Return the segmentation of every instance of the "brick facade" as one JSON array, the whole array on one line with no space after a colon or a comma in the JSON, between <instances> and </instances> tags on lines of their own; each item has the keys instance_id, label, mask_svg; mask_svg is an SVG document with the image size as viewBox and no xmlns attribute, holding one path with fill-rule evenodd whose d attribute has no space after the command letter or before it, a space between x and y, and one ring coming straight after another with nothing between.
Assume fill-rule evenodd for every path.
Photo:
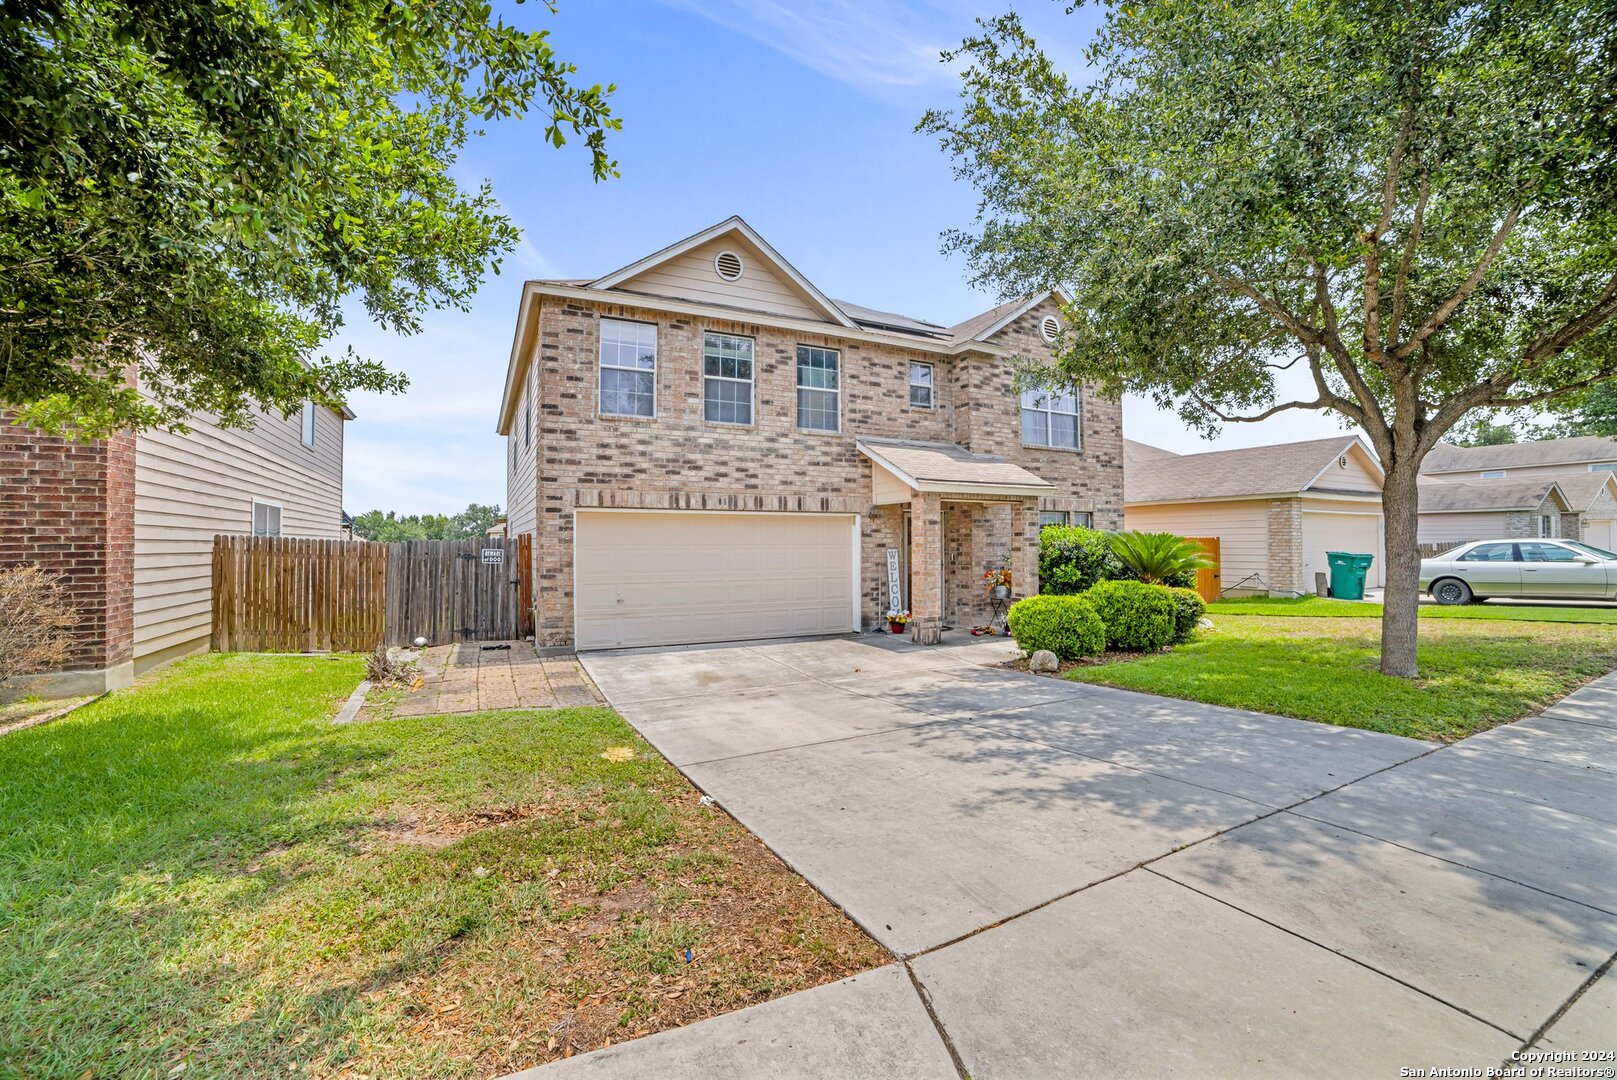
<instances>
[{"instance_id":1,"label":"brick facade","mask_svg":"<svg viewBox=\"0 0 1617 1080\"><path fill-rule=\"evenodd\" d=\"M541 302L530 360L538 368L534 448L536 457L536 625L539 645L559 648L573 641L573 512L580 507L785 511L857 514L861 523L861 623L878 627L887 609L885 551L904 544L904 505L873 505L873 465L855 449L858 435L952 443L1012 460L1057 486L1059 494L1042 500L916 500L910 528L910 595L919 637L945 622L963 626L987 620L982 573L1010 556L1019 595L1036 590L1036 509L1089 512L1101 529L1122 526L1122 437L1120 404L1083 395L1080 451L1023 447L1011 359L982 349L950 356L837 334L796 332L717 312L710 318L660 310L646 303L546 297ZM656 419L607 417L599 414L599 325L603 316L657 324ZM753 422L746 426L712 423L704 419L702 349L705 330L754 339ZM841 431L833 433L800 430L796 423L796 351L799 344L834 349L842 355ZM1049 355L1038 322L1056 309L1053 300L1026 313L995 336L993 344L1041 358ZM935 408L909 405L909 363L934 365Z\"/></svg>"},{"instance_id":2,"label":"brick facade","mask_svg":"<svg viewBox=\"0 0 1617 1080\"><path fill-rule=\"evenodd\" d=\"M1305 566L1302 538L1302 504L1299 498L1270 500L1268 512L1268 565L1267 582L1271 595L1298 595L1312 591L1312 582L1304 582Z\"/></svg>"},{"instance_id":3,"label":"brick facade","mask_svg":"<svg viewBox=\"0 0 1617 1080\"><path fill-rule=\"evenodd\" d=\"M24 685L33 693L96 692L132 682L134 543L135 436L127 433L91 442L74 442L15 425L0 419L0 566L35 564L64 578L80 613L73 654L61 673L29 677Z\"/></svg>"}]
</instances>

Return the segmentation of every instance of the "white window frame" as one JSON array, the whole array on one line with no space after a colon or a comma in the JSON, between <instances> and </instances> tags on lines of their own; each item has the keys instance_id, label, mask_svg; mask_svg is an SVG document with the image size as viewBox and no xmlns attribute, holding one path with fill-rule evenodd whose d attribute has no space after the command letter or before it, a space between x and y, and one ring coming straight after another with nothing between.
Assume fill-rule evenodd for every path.
<instances>
[{"instance_id":1,"label":"white window frame","mask_svg":"<svg viewBox=\"0 0 1617 1080\"><path fill-rule=\"evenodd\" d=\"M599 416L635 420L656 420L658 413L658 375L660 364L660 325L654 322L614 318L601 318L599 322L597 341L597 411ZM652 378L652 410L650 414L608 412L605 408L603 372L608 369L630 371L642 374L649 373ZM608 323L652 327L652 367L646 368L606 363L602 354L606 327Z\"/></svg>"},{"instance_id":2,"label":"white window frame","mask_svg":"<svg viewBox=\"0 0 1617 1080\"><path fill-rule=\"evenodd\" d=\"M833 434L841 432L842 378L843 372L841 350L820 346L798 344L794 351L794 411L797 430ZM815 387L805 387L801 382L801 355L804 350L828 353L836 358L836 385L834 389ZM836 403L836 424L835 428L807 427L803 425L802 395L803 390L834 395Z\"/></svg>"},{"instance_id":3,"label":"white window frame","mask_svg":"<svg viewBox=\"0 0 1617 1080\"><path fill-rule=\"evenodd\" d=\"M910 408L933 410L936 406L936 369L934 364L917 361L910 361L908 367L908 404ZM924 387L927 393L928 401L925 405L918 405L914 398L915 390L922 385L915 381L916 368L925 368L928 373L928 380Z\"/></svg>"},{"instance_id":4,"label":"white window frame","mask_svg":"<svg viewBox=\"0 0 1617 1080\"><path fill-rule=\"evenodd\" d=\"M254 498L251 502L250 527L250 535L257 537L279 537L283 535L284 520L284 507L280 504ZM269 530L268 514L266 512L264 532L259 530L259 510L260 506L267 511L274 510L274 531Z\"/></svg>"},{"instance_id":5,"label":"white window frame","mask_svg":"<svg viewBox=\"0 0 1617 1080\"><path fill-rule=\"evenodd\" d=\"M313 449L316 444L316 404L311 400L306 399L303 404L300 435L303 446Z\"/></svg>"},{"instance_id":6,"label":"white window frame","mask_svg":"<svg viewBox=\"0 0 1617 1080\"><path fill-rule=\"evenodd\" d=\"M1535 514L1535 538L1544 539L1551 539L1558 538L1558 514Z\"/></svg>"},{"instance_id":7,"label":"white window frame","mask_svg":"<svg viewBox=\"0 0 1617 1080\"><path fill-rule=\"evenodd\" d=\"M1480 479L1500 479L1507 477L1507 470L1487 470L1480 473Z\"/></svg>"},{"instance_id":8,"label":"white window frame","mask_svg":"<svg viewBox=\"0 0 1617 1080\"><path fill-rule=\"evenodd\" d=\"M1590 463L1588 466L1588 471L1593 472L1608 472L1617 473L1617 462L1609 462L1605 463Z\"/></svg>"},{"instance_id":9,"label":"white window frame","mask_svg":"<svg viewBox=\"0 0 1617 1080\"><path fill-rule=\"evenodd\" d=\"M1083 446L1082 420L1083 402L1081 390L1077 388L1060 393L1070 393L1073 400L1072 412L1048 408L1052 392L1038 388L1023 391L1019 399L1020 408L1018 416L1019 433L1022 446L1071 451L1081 451ZM1049 433L1053 430L1049 419L1055 415L1070 416L1074 417L1074 445L1068 446L1051 442ZM1046 414L1046 442L1028 442L1023 417L1029 411ZM1035 399L1046 403L1042 406L1028 404L1028 395L1035 395Z\"/></svg>"},{"instance_id":10,"label":"white window frame","mask_svg":"<svg viewBox=\"0 0 1617 1080\"><path fill-rule=\"evenodd\" d=\"M1047 511L1038 511L1038 528L1040 532L1047 527L1059 525L1064 526L1071 523L1071 513L1067 511ZM1049 517L1055 520L1044 520Z\"/></svg>"},{"instance_id":11,"label":"white window frame","mask_svg":"<svg viewBox=\"0 0 1617 1080\"><path fill-rule=\"evenodd\" d=\"M703 332L702 366L703 384L702 404L704 422L729 427L753 427L757 420L755 387L756 371L756 340L749 336L708 330ZM707 369L708 341L712 338L722 338L746 342L749 350L748 365L751 376L745 379L721 375L709 375ZM747 389L747 421L716 420L708 417L708 382L721 382L746 385Z\"/></svg>"}]
</instances>

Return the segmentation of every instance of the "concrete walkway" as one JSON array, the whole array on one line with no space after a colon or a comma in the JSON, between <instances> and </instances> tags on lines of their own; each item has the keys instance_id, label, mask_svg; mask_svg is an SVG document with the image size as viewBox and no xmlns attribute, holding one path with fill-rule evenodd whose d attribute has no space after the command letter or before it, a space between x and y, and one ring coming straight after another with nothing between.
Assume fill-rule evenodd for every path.
<instances>
[{"instance_id":1,"label":"concrete walkway","mask_svg":"<svg viewBox=\"0 0 1617 1080\"><path fill-rule=\"evenodd\" d=\"M1201 1076L1398 1076L1400 1068L1495 1068L1521 1049L1617 1049L1617 976L1607 976L1617 944L1617 676L1608 676L1540 716L1442 749L1416 741L994 670L1010 646L1003 641L922 649L876 637L586 655L583 662L611 703L688 775L899 957L894 966L545 1068L542 1077L675 1075L892 1077Z\"/></svg>"}]
</instances>

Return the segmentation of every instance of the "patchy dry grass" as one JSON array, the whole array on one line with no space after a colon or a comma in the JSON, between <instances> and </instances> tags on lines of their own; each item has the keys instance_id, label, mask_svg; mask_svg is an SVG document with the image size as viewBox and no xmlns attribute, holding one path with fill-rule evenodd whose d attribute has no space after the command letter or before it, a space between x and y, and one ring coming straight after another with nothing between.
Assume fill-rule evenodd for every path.
<instances>
[{"instance_id":1,"label":"patchy dry grass","mask_svg":"<svg viewBox=\"0 0 1617 1080\"><path fill-rule=\"evenodd\" d=\"M720 810L702 806L690 785L608 709L492 713L335 726L328 719L359 677L359 660L213 656L183 663L137 689L99 701L55 724L0 739L0 985L0 1076L165 1076L185 1062L185 1076L256 1075L490 1076L706 1017L877 966L889 956Z\"/></svg>"}]
</instances>

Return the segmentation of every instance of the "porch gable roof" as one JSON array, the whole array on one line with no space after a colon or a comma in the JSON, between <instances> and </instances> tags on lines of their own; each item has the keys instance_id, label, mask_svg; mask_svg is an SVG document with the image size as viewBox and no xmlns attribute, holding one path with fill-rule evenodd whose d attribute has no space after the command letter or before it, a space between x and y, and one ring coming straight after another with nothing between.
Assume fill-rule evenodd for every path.
<instances>
[{"instance_id":1,"label":"porch gable roof","mask_svg":"<svg viewBox=\"0 0 1617 1080\"><path fill-rule=\"evenodd\" d=\"M913 492L1018 496L1041 496L1056 493L1056 486L1026 469L998 456L974 453L952 443L860 437L856 443L858 451Z\"/></svg>"}]
</instances>

